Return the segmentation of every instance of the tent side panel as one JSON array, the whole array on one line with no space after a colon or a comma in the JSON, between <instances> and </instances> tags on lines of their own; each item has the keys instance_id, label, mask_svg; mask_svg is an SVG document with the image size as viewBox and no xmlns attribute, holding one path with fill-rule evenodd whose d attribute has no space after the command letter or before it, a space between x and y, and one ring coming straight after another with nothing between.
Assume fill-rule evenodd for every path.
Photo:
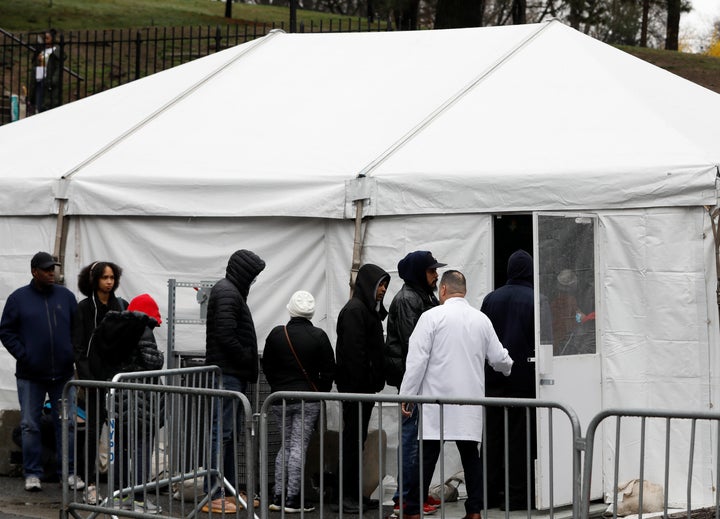
<instances>
[{"instance_id":1,"label":"tent side panel","mask_svg":"<svg viewBox=\"0 0 720 519\"><path fill-rule=\"evenodd\" d=\"M598 313L603 359L603 407L616 407L657 409L710 410L713 396L710 384L718 370L716 354L710 355L710 344L717 344L717 319L708 322L708 316L718 314L713 298L707 297L714 292L714 260L709 261L714 246L704 207L689 207L601 213L600 304ZM698 433L695 475L697 481L693 488L693 505L711 504L714 475L711 460L714 449L707 430ZM614 433L606 428L603 460L611 460L616 448L623 452L619 483L639 476L638 436L624 433L620 446L614 446ZM675 441L671 447L670 503L685 503L686 454L686 443ZM662 483L664 448L651 448L646 453L646 479ZM647 445L664 446L664 430L649 429ZM603 468L605 492L612 492L613 467L611 463Z\"/></svg>"}]
</instances>

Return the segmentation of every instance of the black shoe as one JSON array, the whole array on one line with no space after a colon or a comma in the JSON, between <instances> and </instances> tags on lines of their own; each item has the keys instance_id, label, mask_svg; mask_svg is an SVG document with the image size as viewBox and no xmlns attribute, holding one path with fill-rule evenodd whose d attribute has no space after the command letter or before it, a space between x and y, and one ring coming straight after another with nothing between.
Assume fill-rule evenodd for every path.
<instances>
[{"instance_id":1,"label":"black shoe","mask_svg":"<svg viewBox=\"0 0 720 519\"><path fill-rule=\"evenodd\" d=\"M343 502L343 513L350 514L359 514L359 505L357 501L350 499L344 499ZM332 503L330 506L330 510L335 513L339 513L339 505L336 503Z\"/></svg>"},{"instance_id":2,"label":"black shoe","mask_svg":"<svg viewBox=\"0 0 720 519\"><path fill-rule=\"evenodd\" d=\"M379 500L375 499L373 499L364 496L363 499L363 509L366 510L377 510L379 507Z\"/></svg>"},{"instance_id":3,"label":"black shoe","mask_svg":"<svg viewBox=\"0 0 720 519\"><path fill-rule=\"evenodd\" d=\"M527 503L522 503L510 501L507 511L512 511L527 510ZM504 500L500 504L499 509L502 511L506 511L506 504Z\"/></svg>"},{"instance_id":4,"label":"black shoe","mask_svg":"<svg viewBox=\"0 0 720 519\"><path fill-rule=\"evenodd\" d=\"M284 508L284 513L290 513L311 512L315 510L314 506L306 500L303 507L300 504L300 498L287 498Z\"/></svg>"}]
</instances>

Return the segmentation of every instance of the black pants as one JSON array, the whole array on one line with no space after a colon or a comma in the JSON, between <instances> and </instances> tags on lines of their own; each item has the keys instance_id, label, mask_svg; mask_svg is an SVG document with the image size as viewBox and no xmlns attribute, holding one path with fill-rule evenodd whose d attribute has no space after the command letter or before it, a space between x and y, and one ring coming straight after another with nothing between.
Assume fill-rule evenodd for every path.
<instances>
[{"instance_id":1,"label":"black pants","mask_svg":"<svg viewBox=\"0 0 720 519\"><path fill-rule=\"evenodd\" d=\"M362 498L360 484L361 466L360 461L362 454L362 449L367 438L369 422L375 402L354 402L345 401L343 405L343 417L344 425L342 434L343 476L343 499L360 502Z\"/></svg>"},{"instance_id":2,"label":"black pants","mask_svg":"<svg viewBox=\"0 0 720 519\"><path fill-rule=\"evenodd\" d=\"M465 440L454 440L461 457L461 461L465 476L465 484L468 495L465 505L466 514L481 513L483 506L483 482L480 450L481 444L475 441ZM422 446L423 480L422 497L418 486L414 485L408 491L406 514L419 514L421 503L425 502L428 496L430 486L441 448L441 442L437 440L422 440Z\"/></svg>"},{"instance_id":3,"label":"black pants","mask_svg":"<svg viewBox=\"0 0 720 519\"><path fill-rule=\"evenodd\" d=\"M536 457L536 436L535 409L529 409L530 425L530 440L529 473L528 469L528 437L527 424L528 410L524 408L508 408L508 440L509 502L512 508L526 508L528 493L528 475L530 482L531 507L534 507L534 461ZM505 503L504 495L505 491L505 453L504 430L504 407L486 406L487 475L488 509Z\"/></svg>"}]
</instances>

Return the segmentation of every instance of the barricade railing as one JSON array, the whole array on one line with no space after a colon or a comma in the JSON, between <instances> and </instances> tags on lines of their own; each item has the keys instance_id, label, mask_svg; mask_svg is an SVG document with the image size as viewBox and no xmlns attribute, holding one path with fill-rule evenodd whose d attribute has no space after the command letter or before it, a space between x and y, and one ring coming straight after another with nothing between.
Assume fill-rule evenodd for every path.
<instances>
[{"instance_id":1,"label":"barricade railing","mask_svg":"<svg viewBox=\"0 0 720 519\"><path fill-rule=\"evenodd\" d=\"M614 519L619 515L638 514L641 519L644 514L662 512L662 517L668 517L671 509L683 509L689 519L697 509L711 508L706 515L712 517L720 517L720 433L720 412L632 409L607 409L597 414L588 425L582 484L582 519L588 519L591 498L592 470L596 436L601 425L607 426L604 431L605 443L611 442L613 454L612 460L611 499L605 499L611 503L608 509ZM684 481L677 482L670 478L683 473L687 474ZM610 418L615 418L614 429L606 420ZM674 510L674 516L681 516L683 510ZM606 454L605 464L610 464Z\"/></svg>"},{"instance_id":2,"label":"barricade railing","mask_svg":"<svg viewBox=\"0 0 720 519\"><path fill-rule=\"evenodd\" d=\"M253 468L255 428L250 403L243 393L213 388L220 386L219 370L213 366L122 374L112 382L81 380L70 381L65 388L63 412L63 481L73 470L95 486L97 499L92 500L87 488L78 491L63 486L63 506L60 514L80 517L79 512L90 512L89 518L104 514L132 517L193 517L204 508L210 508L209 503L216 490L224 496L235 496L235 503L239 503L236 515L247 514L248 519L254 516L253 499L248 502L236 493L244 486L237 471L234 480L227 476L222 461L229 447L236 467L241 462ZM86 415L85 429L79 428L71 439L69 401L72 388L85 395L94 407ZM231 402L233 425L230 437L218 442L217 452L212 452L211 441L214 425L222 432L223 416L214 412L223 402ZM244 474L248 495L254 495L255 471L251 469ZM107 451L103 454L103 423L107 432ZM68 454L71 440L74 446L74 460ZM87 444L98 445L97 455Z\"/></svg>"},{"instance_id":3,"label":"barricade railing","mask_svg":"<svg viewBox=\"0 0 720 519\"><path fill-rule=\"evenodd\" d=\"M391 408L396 424L402 424L401 403L412 403L419 406L439 405L441 441L437 468L441 484L446 480L445 468L444 419L445 406L481 406L502 409L504 424L503 454L505 463L504 486L506 505L509 494L508 462L511 449L516 448L509 443L507 425L509 412L523 410L526 418L525 425L527 488L534 489L531 466L534 462L530 457L534 440L534 411L546 408L552 416L554 410L567 418L574 440L581 437L580 424L574 411L556 402L513 398L489 398L467 399L391 395L305 392L283 392L272 393L264 402L260 411L260 475L261 519L267 519L269 507L274 496L269 479L269 466L276 461L269 459L268 434L271 429L268 416L274 408L281 436L278 456L280 471L275 470L275 481L286 482L286 455L287 442L285 424L289 405L295 405L294 413L301 416L302 435L306 434L304 415L311 403L319 403L324 406L334 403L335 415L340 417L337 431L326 430L328 420L326 413L320 412L313 443L303 455L300 479L300 514L308 507L304 503L317 500L320 516L324 516L328 504L331 512L343 512L343 480L344 452L356 453L361 468L363 459L362 439L363 403L374 404L379 434L365 444L365 449L377 450L377 474L365 474L360 470L358 491L363 493L364 479L373 479L371 486L377 480L380 498L384 495L385 450L383 443L383 421L384 411ZM573 441L569 447L573 473L578 477L572 477L573 517L579 517L580 495L580 471L583 442ZM358 446L349 450L344 448L342 433L343 413L353 412L357 403ZM483 501L487 518L488 491L487 486L487 444L482 442ZM402 429L398 427L397 435L398 455L398 467L402 467ZM281 502L274 507L284 513L287 499L284 483L280 492ZM401 492L398 496L399 518L403 517L403 497ZM423 436L423 419L421 411L418 415L419 438ZM548 421L549 438L553 438L553 419ZM549 470L550 482L555 479L553 464L551 460ZM398 470L398 487L403 488L402 470ZM440 515L444 517L444 497L441 493ZM378 517L385 517L384 507L379 506ZM423 455L423 442L419 442L419 460ZM550 517L553 517L552 488L551 484ZM327 440L331 433L336 435L337 443ZM360 513L368 508L360 501ZM528 517L532 508L528 494ZM332 409L327 409L327 415L333 415ZM422 466L419 478L423 481ZM369 445L372 440L378 445Z\"/></svg>"}]
</instances>

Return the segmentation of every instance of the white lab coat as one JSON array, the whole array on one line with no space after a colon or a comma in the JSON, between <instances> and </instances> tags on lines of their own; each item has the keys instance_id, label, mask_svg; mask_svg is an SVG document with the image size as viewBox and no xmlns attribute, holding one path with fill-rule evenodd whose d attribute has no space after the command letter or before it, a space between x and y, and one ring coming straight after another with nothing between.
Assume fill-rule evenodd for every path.
<instances>
[{"instance_id":1,"label":"white lab coat","mask_svg":"<svg viewBox=\"0 0 720 519\"><path fill-rule=\"evenodd\" d=\"M450 297L442 305L423 312L410 338L405 372L399 394L463 398L482 398L485 394L484 366L486 358L493 368L507 376L510 372L513 362L508 352L501 344L488 317L480 311L470 306L466 299L461 297ZM479 406L444 405L444 439L482 441L483 408ZM424 404L421 438L433 440L440 440L440 405Z\"/></svg>"}]
</instances>

